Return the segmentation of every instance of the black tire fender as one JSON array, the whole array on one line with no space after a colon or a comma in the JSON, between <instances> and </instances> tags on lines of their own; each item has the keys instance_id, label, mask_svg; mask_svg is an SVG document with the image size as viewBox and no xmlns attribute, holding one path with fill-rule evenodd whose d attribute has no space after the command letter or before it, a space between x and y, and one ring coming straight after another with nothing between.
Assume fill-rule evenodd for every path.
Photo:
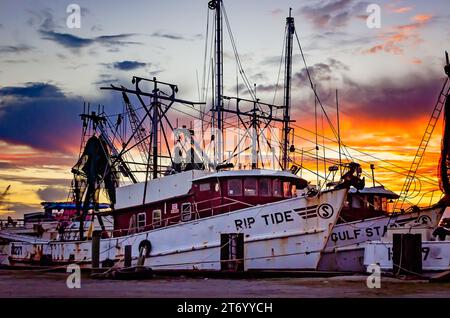
<instances>
[{"instance_id":1,"label":"black tire fender","mask_svg":"<svg viewBox=\"0 0 450 318\"><path fill-rule=\"evenodd\" d=\"M141 249L145 247L146 248L146 252L144 256L146 257L150 257L151 249L152 251L152 246L150 241L146 239L146 240L141 241L139 245L139 252L140 254Z\"/></svg>"}]
</instances>

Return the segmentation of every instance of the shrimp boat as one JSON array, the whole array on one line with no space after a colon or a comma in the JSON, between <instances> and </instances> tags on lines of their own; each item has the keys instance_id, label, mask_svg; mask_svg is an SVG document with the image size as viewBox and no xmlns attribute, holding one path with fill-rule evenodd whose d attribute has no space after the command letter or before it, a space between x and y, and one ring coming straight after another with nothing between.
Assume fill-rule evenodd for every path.
<instances>
[{"instance_id":1,"label":"shrimp boat","mask_svg":"<svg viewBox=\"0 0 450 318\"><path fill-rule=\"evenodd\" d=\"M52 241L72 241L78 239L80 223L72 218L76 215L76 204L68 202L41 202L44 212L34 212L24 214L23 219L13 219L10 217L5 220L0 220L0 265L9 265L8 256L10 252L10 242L42 243L46 244ZM95 220L89 215L83 225L86 232L101 228L96 219ZM99 204L98 209L102 210L110 207L106 204ZM111 220L109 220L108 229L112 229L111 224ZM91 210L94 207L90 206Z\"/></svg>"},{"instance_id":2,"label":"shrimp boat","mask_svg":"<svg viewBox=\"0 0 450 318\"><path fill-rule=\"evenodd\" d=\"M95 113L88 105L82 115L84 150L74 168L73 196L77 206L80 233L76 241L27 242L16 241L9 244L9 263L15 266L43 265L56 266L74 263L84 267L107 267L123 262L128 266L138 264L157 270L204 270L221 271L262 270L316 270L323 250L332 232L351 186L361 190L364 186L359 165L354 163L349 166L344 178L331 189L319 189L297 175L300 168L291 164L290 122L293 36L295 32L294 19L291 15L286 19L284 104L280 106L263 103L252 94L252 98L227 97L223 93L223 20L228 21L222 0L212 0L208 5L215 18L214 53L214 93L210 119L211 128L209 150L204 148L206 135L203 126L197 131L171 124L168 117L177 104L192 107L205 107L205 102L194 102L177 98L178 85L135 76L132 80L133 88L111 86L101 88L121 93L133 133L117 142L120 137L108 135L109 116L98 107ZM240 143L226 156L224 147L226 119L225 114L232 116L245 128L245 133L237 139L250 138L251 163L232 163L242 151ZM272 145L272 169L268 169L261 159L261 145L270 143L264 129L276 124L282 126L281 142L277 145L282 155L276 156ZM89 212L102 224L105 214L114 217L114 230L95 232L92 240L86 240L83 223ZM111 212L98 212L98 195L102 187L111 203ZM139 153L144 163L138 164L127 157ZM174 133L171 146L165 130L169 126ZM124 117L118 116L114 130L116 134ZM135 176L136 172L143 172L145 177L142 182ZM119 177L127 178L129 183L119 186ZM140 105L141 116L133 105L136 100ZM234 102L234 106L224 107L224 101ZM277 110L282 111L282 118L275 116ZM162 154L163 147L169 155Z\"/></svg>"}]
</instances>

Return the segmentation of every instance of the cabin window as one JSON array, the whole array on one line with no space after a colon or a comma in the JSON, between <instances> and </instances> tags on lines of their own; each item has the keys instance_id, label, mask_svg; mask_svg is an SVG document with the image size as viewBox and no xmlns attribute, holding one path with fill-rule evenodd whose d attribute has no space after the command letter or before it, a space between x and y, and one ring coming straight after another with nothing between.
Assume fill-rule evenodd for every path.
<instances>
[{"instance_id":1,"label":"cabin window","mask_svg":"<svg viewBox=\"0 0 450 318\"><path fill-rule=\"evenodd\" d=\"M191 203L183 203L181 207L182 211L181 218L182 221L187 221L191 220Z\"/></svg>"},{"instance_id":2,"label":"cabin window","mask_svg":"<svg viewBox=\"0 0 450 318\"><path fill-rule=\"evenodd\" d=\"M381 197L381 203L382 211L384 211L388 212L388 201L386 197Z\"/></svg>"},{"instance_id":3,"label":"cabin window","mask_svg":"<svg viewBox=\"0 0 450 318\"><path fill-rule=\"evenodd\" d=\"M153 223L154 227L162 226L161 225L161 220L162 216L161 214L161 210L157 209L159 210L154 210L153 213Z\"/></svg>"},{"instance_id":4,"label":"cabin window","mask_svg":"<svg viewBox=\"0 0 450 318\"><path fill-rule=\"evenodd\" d=\"M229 180L228 181L228 195L231 196L242 196L242 183L240 179L231 179Z\"/></svg>"},{"instance_id":5,"label":"cabin window","mask_svg":"<svg viewBox=\"0 0 450 318\"><path fill-rule=\"evenodd\" d=\"M365 208L370 210L374 210L374 198L371 196L364 196Z\"/></svg>"},{"instance_id":6,"label":"cabin window","mask_svg":"<svg viewBox=\"0 0 450 318\"><path fill-rule=\"evenodd\" d=\"M293 197L297 197L297 189L295 184L292 184L291 187L291 193Z\"/></svg>"},{"instance_id":7,"label":"cabin window","mask_svg":"<svg viewBox=\"0 0 450 318\"><path fill-rule=\"evenodd\" d=\"M344 201L344 203L343 207L346 208L350 208L351 204L351 197L349 196L347 200Z\"/></svg>"},{"instance_id":8,"label":"cabin window","mask_svg":"<svg viewBox=\"0 0 450 318\"><path fill-rule=\"evenodd\" d=\"M273 180L273 196L277 197L281 197L282 195L281 181L277 179Z\"/></svg>"},{"instance_id":9,"label":"cabin window","mask_svg":"<svg viewBox=\"0 0 450 318\"><path fill-rule=\"evenodd\" d=\"M291 195L290 182L283 182L283 196L288 198L292 196Z\"/></svg>"},{"instance_id":10,"label":"cabin window","mask_svg":"<svg viewBox=\"0 0 450 318\"><path fill-rule=\"evenodd\" d=\"M374 196L373 201L373 208L378 211L382 210L381 202L381 198L378 196Z\"/></svg>"},{"instance_id":11,"label":"cabin window","mask_svg":"<svg viewBox=\"0 0 450 318\"><path fill-rule=\"evenodd\" d=\"M201 192L210 191L211 187L210 188L210 183L202 183L201 185L200 183L199 189Z\"/></svg>"},{"instance_id":12,"label":"cabin window","mask_svg":"<svg viewBox=\"0 0 450 318\"><path fill-rule=\"evenodd\" d=\"M137 219L137 225L139 229L141 229L145 228L146 224L146 213L139 213Z\"/></svg>"},{"instance_id":13,"label":"cabin window","mask_svg":"<svg viewBox=\"0 0 450 318\"><path fill-rule=\"evenodd\" d=\"M256 196L257 194L257 179L255 178L248 178L244 179L244 192L245 196Z\"/></svg>"},{"instance_id":14,"label":"cabin window","mask_svg":"<svg viewBox=\"0 0 450 318\"><path fill-rule=\"evenodd\" d=\"M260 179L259 180L259 195L262 196L271 196L271 184L270 179L264 178Z\"/></svg>"},{"instance_id":15,"label":"cabin window","mask_svg":"<svg viewBox=\"0 0 450 318\"><path fill-rule=\"evenodd\" d=\"M359 209L363 208L363 205L364 203L361 197L357 196L352 196L351 204L352 208Z\"/></svg>"}]
</instances>

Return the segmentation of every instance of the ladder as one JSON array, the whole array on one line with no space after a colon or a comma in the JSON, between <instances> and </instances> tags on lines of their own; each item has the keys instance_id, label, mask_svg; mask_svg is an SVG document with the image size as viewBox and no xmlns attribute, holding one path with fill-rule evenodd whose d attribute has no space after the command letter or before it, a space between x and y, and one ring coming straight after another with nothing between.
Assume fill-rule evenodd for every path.
<instances>
[{"instance_id":1,"label":"ladder","mask_svg":"<svg viewBox=\"0 0 450 318\"><path fill-rule=\"evenodd\" d=\"M421 141L407 175L398 199L394 205L394 212L401 211L404 204L407 199L412 197L410 191L415 179L417 171L423 160L424 155L429 142L436 125L437 121L439 118L450 90L450 81L447 77L445 81L439 95L433 111Z\"/></svg>"}]
</instances>

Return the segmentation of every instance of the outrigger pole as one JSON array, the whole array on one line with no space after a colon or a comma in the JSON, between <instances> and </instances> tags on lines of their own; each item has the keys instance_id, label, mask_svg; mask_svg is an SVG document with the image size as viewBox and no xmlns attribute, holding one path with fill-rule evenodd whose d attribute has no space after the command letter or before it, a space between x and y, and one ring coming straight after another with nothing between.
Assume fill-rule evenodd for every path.
<instances>
[{"instance_id":1,"label":"outrigger pole","mask_svg":"<svg viewBox=\"0 0 450 318\"><path fill-rule=\"evenodd\" d=\"M178 90L177 85L160 81L155 78L151 79L133 76L132 83L135 84L135 89L129 89L125 87L117 87L113 85L109 87L101 87L102 90L112 90L135 95L138 99L146 113L146 115L138 125L133 133L124 144L122 149L118 154L112 165L126 152L129 151L128 146L142 124L144 120L148 117L152 124L152 129L150 137L149 149L150 155L147 157L152 160L151 165L148 161L147 165L145 183L143 197L143 204L145 204L149 171L150 167L152 171L152 178L155 179L158 177L158 157L160 156L157 145L159 140L158 127L164 117L167 121L172 129L173 129L168 120L166 114L173 104L174 103L179 103L192 105L205 104L180 99L175 97ZM151 92L144 92L139 85L143 81L148 82L153 84L153 88ZM170 95L160 94L162 93L159 88L160 85L168 86L171 91ZM150 108L147 106L142 97L149 97L151 101ZM161 101L166 101L169 103L165 105L165 109L161 109ZM162 125L160 125L163 132L165 134Z\"/></svg>"},{"instance_id":2,"label":"outrigger pole","mask_svg":"<svg viewBox=\"0 0 450 318\"><path fill-rule=\"evenodd\" d=\"M282 161L282 169L287 171L288 167L289 150L288 143L289 145L290 122L291 93L292 66L293 37L295 30L294 19L291 15L292 11L292 7L289 10L289 17L286 18L286 26L287 30L286 37L286 45L285 68L285 82L284 103L283 126L283 138Z\"/></svg>"}]
</instances>

